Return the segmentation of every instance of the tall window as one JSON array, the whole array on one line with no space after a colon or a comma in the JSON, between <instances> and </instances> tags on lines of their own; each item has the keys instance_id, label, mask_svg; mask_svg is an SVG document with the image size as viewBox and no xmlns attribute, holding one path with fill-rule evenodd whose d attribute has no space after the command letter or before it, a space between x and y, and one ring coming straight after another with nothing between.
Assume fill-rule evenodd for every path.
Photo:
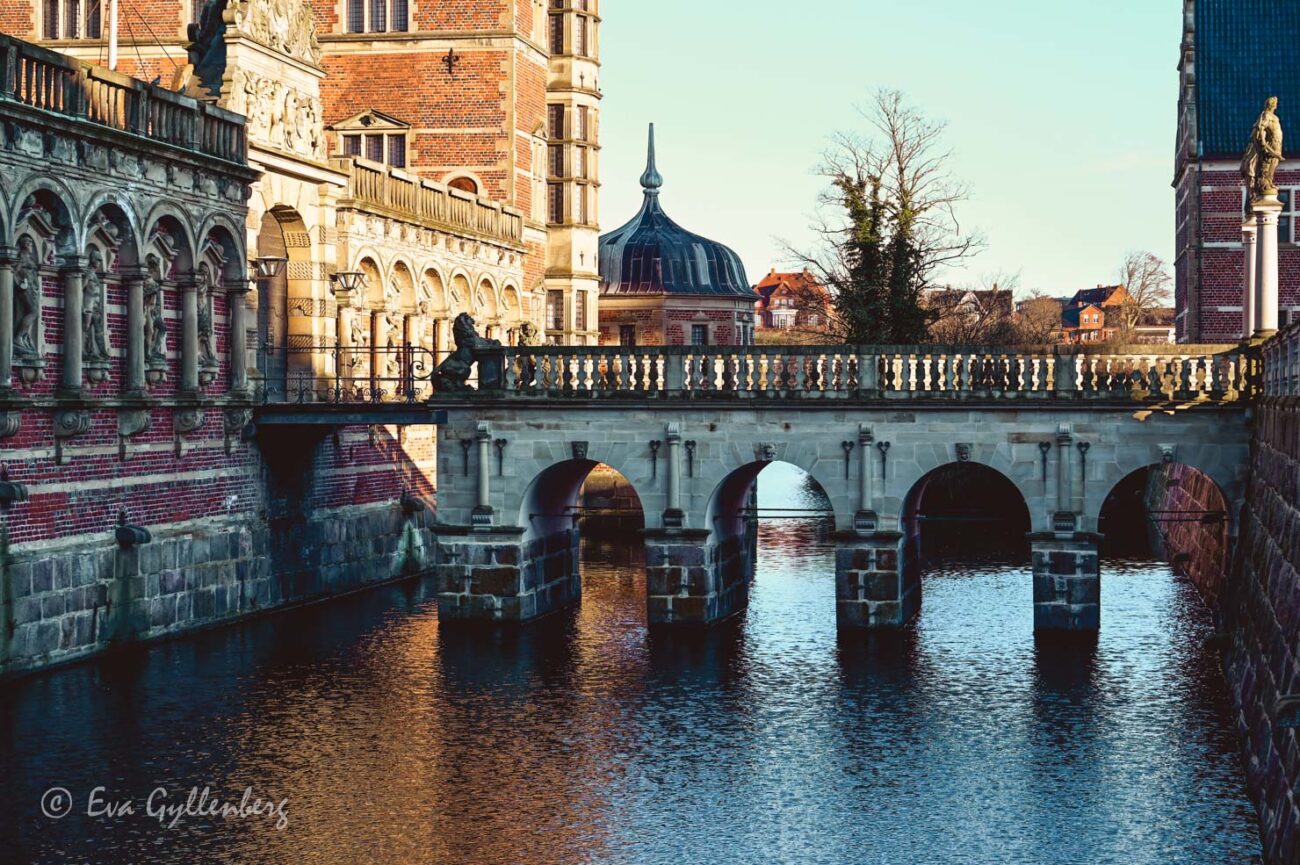
<instances>
[{"instance_id":1,"label":"tall window","mask_svg":"<svg viewBox=\"0 0 1300 865\"><path fill-rule=\"evenodd\" d=\"M405 134L391 134L387 136L388 148L388 165L398 168L406 168L407 143Z\"/></svg>"},{"instance_id":2,"label":"tall window","mask_svg":"<svg viewBox=\"0 0 1300 865\"><path fill-rule=\"evenodd\" d=\"M583 331L587 330L587 300L586 293L580 291L574 293L575 309L575 329L579 331Z\"/></svg>"},{"instance_id":3,"label":"tall window","mask_svg":"<svg viewBox=\"0 0 1300 865\"><path fill-rule=\"evenodd\" d=\"M709 329L707 324L693 324L691 330L691 345L698 346L705 346L709 345Z\"/></svg>"},{"instance_id":4,"label":"tall window","mask_svg":"<svg viewBox=\"0 0 1300 865\"><path fill-rule=\"evenodd\" d=\"M366 158L372 161L383 163L385 154L384 136L380 135L370 135L365 137L366 149Z\"/></svg>"},{"instance_id":5,"label":"tall window","mask_svg":"<svg viewBox=\"0 0 1300 865\"><path fill-rule=\"evenodd\" d=\"M409 28L409 0L347 0L346 28L348 33L383 32L407 32Z\"/></svg>"},{"instance_id":6,"label":"tall window","mask_svg":"<svg viewBox=\"0 0 1300 865\"><path fill-rule=\"evenodd\" d=\"M547 328L553 330L564 330L564 299L562 291L552 290L547 292L546 310Z\"/></svg>"},{"instance_id":7,"label":"tall window","mask_svg":"<svg viewBox=\"0 0 1300 865\"><path fill-rule=\"evenodd\" d=\"M589 57L588 48L589 21L586 17L580 16L575 20L574 39L574 54L580 57Z\"/></svg>"},{"instance_id":8,"label":"tall window","mask_svg":"<svg viewBox=\"0 0 1300 865\"><path fill-rule=\"evenodd\" d=\"M362 144L363 136L359 134L343 135L343 152L345 156L361 156L362 152Z\"/></svg>"},{"instance_id":9,"label":"tall window","mask_svg":"<svg viewBox=\"0 0 1300 865\"><path fill-rule=\"evenodd\" d=\"M636 326L632 324L619 325L619 344L623 347L634 347L637 345L636 332Z\"/></svg>"},{"instance_id":10,"label":"tall window","mask_svg":"<svg viewBox=\"0 0 1300 865\"><path fill-rule=\"evenodd\" d=\"M564 18L562 14L551 14L549 18L549 49L551 54L559 55L564 53Z\"/></svg>"},{"instance_id":11,"label":"tall window","mask_svg":"<svg viewBox=\"0 0 1300 865\"><path fill-rule=\"evenodd\" d=\"M548 169L551 177L565 177L564 164L564 145L558 144L552 144L548 146Z\"/></svg>"},{"instance_id":12,"label":"tall window","mask_svg":"<svg viewBox=\"0 0 1300 865\"><path fill-rule=\"evenodd\" d=\"M43 23L42 32L45 39L99 39L102 35L102 0L45 0L42 7L43 15Z\"/></svg>"},{"instance_id":13,"label":"tall window","mask_svg":"<svg viewBox=\"0 0 1300 865\"><path fill-rule=\"evenodd\" d=\"M589 169L588 164L588 148L579 146L576 150L576 166L574 174L579 178L584 179L588 179L588 173Z\"/></svg>"},{"instance_id":14,"label":"tall window","mask_svg":"<svg viewBox=\"0 0 1300 865\"><path fill-rule=\"evenodd\" d=\"M574 217L576 224L585 225L589 223L588 202L588 186L580 184L576 186L575 195L576 212Z\"/></svg>"},{"instance_id":15,"label":"tall window","mask_svg":"<svg viewBox=\"0 0 1300 865\"><path fill-rule=\"evenodd\" d=\"M564 222L564 185L559 183L548 183L548 223L558 224Z\"/></svg>"},{"instance_id":16,"label":"tall window","mask_svg":"<svg viewBox=\"0 0 1300 865\"><path fill-rule=\"evenodd\" d=\"M556 104L548 105L548 135L550 139L557 140L565 138L565 106Z\"/></svg>"},{"instance_id":17,"label":"tall window","mask_svg":"<svg viewBox=\"0 0 1300 865\"><path fill-rule=\"evenodd\" d=\"M589 141L589 131L588 127L590 116L588 106L578 106L575 118L574 138L580 141Z\"/></svg>"}]
</instances>

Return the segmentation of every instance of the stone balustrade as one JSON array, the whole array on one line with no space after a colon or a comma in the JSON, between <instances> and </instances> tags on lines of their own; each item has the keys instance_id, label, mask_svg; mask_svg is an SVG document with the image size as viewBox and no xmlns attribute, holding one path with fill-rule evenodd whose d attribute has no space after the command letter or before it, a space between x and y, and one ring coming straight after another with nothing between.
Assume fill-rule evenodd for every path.
<instances>
[{"instance_id":1,"label":"stone balustrade","mask_svg":"<svg viewBox=\"0 0 1300 865\"><path fill-rule=\"evenodd\" d=\"M453 233L475 235L514 246L521 246L524 226L523 213L492 201L361 158L345 157L332 160L335 167L348 175L348 184L340 202L341 207L356 205L428 227Z\"/></svg>"},{"instance_id":2,"label":"stone balustrade","mask_svg":"<svg viewBox=\"0 0 1300 865\"><path fill-rule=\"evenodd\" d=\"M180 94L0 34L0 98L128 133L243 165L247 158L244 117Z\"/></svg>"},{"instance_id":3,"label":"stone balustrade","mask_svg":"<svg viewBox=\"0 0 1300 865\"><path fill-rule=\"evenodd\" d=\"M933 345L878 347L779 346L657 347L507 347L500 360L489 356L480 371L482 389L513 398L594 398L686 396L694 398L859 399L980 399L1013 400L1077 399L1186 403L1195 401L1236 402L1253 398L1258 388L1257 360L1252 353L1232 345L1000 348Z\"/></svg>"},{"instance_id":4,"label":"stone balustrade","mask_svg":"<svg viewBox=\"0 0 1300 865\"><path fill-rule=\"evenodd\" d=\"M1273 338L1264 343L1262 347L1262 369L1261 376L1264 396L1300 396L1300 322L1283 330Z\"/></svg>"}]
</instances>

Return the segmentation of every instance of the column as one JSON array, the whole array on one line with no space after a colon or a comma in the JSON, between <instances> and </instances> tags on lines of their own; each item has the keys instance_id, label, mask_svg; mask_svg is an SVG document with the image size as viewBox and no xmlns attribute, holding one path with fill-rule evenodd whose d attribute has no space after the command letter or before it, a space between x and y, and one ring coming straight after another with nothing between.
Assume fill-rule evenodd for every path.
<instances>
[{"instance_id":1,"label":"column","mask_svg":"<svg viewBox=\"0 0 1300 865\"><path fill-rule=\"evenodd\" d=\"M177 281L182 295L182 357L179 393L187 395L195 395L199 394L198 359L197 283L192 274L186 274Z\"/></svg>"},{"instance_id":2,"label":"column","mask_svg":"<svg viewBox=\"0 0 1300 865\"><path fill-rule=\"evenodd\" d=\"M64 298L62 391L66 394L78 394L82 391L84 338L83 331L83 287L85 260L84 256L65 256L60 264Z\"/></svg>"},{"instance_id":3,"label":"column","mask_svg":"<svg viewBox=\"0 0 1300 865\"><path fill-rule=\"evenodd\" d=\"M1074 531L1076 527L1073 508L1072 469L1071 463L1072 439L1069 426L1063 424L1058 427L1057 439L1058 449L1058 473L1057 484L1058 488L1057 511L1054 520L1054 528L1058 531Z\"/></svg>"},{"instance_id":4,"label":"column","mask_svg":"<svg viewBox=\"0 0 1300 865\"><path fill-rule=\"evenodd\" d=\"M860 457L859 464L859 507L855 517L854 529L860 532L875 531L877 527L877 516L874 510L874 494L873 483L874 477L872 453L874 449L874 436L872 428L866 425L860 425L858 440Z\"/></svg>"},{"instance_id":5,"label":"column","mask_svg":"<svg viewBox=\"0 0 1300 865\"><path fill-rule=\"evenodd\" d=\"M680 529L684 524L684 514L681 507L681 456L682 438L679 424L671 423L666 426L667 456L667 507L662 518L665 528L675 527Z\"/></svg>"},{"instance_id":6,"label":"column","mask_svg":"<svg viewBox=\"0 0 1300 865\"><path fill-rule=\"evenodd\" d=\"M477 504L472 513L472 524L476 527L490 527L494 513L490 503L490 488L491 466L490 450L491 444L491 425L485 421L477 424L476 436L478 460L477 471Z\"/></svg>"},{"instance_id":7,"label":"column","mask_svg":"<svg viewBox=\"0 0 1300 865\"><path fill-rule=\"evenodd\" d=\"M249 282L245 279L228 280L226 286L229 311L229 326L230 380L229 389L232 394L245 394L248 390L247 337L246 317L247 313L247 296L250 290Z\"/></svg>"},{"instance_id":8,"label":"column","mask_svg":"<svg viewBox=\"0 0 1300 865\"><path fill-rule=\"evenodd\" d=\"M0 246L0 392L12 388L12 371L14 326L13 317L14 302L13 291L13 268L15 253L14 247Z\"/></svg>"},{"instance_id":9,"label":"column","mask_svg":"<svg viewBox=\"0 0 1300 865\"><path fill-rule=\"evenodd\" d=\"M1256 317L1257 325L1254 336L1260 338L1271 336L1277 332L1279 317L1278 244L1278 222L1283 206L1276 196L1267 196L1255 199L1252 203L1257 229L1256 302Z\"/></svg>"},{"instance_id":10,"label":"column","mask_svg":"<svg viewBox=\"0 0 1300 865\"><path fill-rule=\"evenodd\" d=\"M1254 219L1249 219L1242 224L1242 240L1244 253L1243 270L1243 340L1250 340L1258 327L1256 299L1257 285L1257 226Z\"/></svg>"},{"instance_id":11,"label":"column","mask_svg":"<svg viewBox=\"0 0 1300 865\"><path fill-rule=\"evenodd\" d=\"M144 305L143 288L145 275L143 270L137 267L123 272L122 279L126 290L127 302L127 343L124 382L125 394L129 396L144 396L146 383L146 366L145 361L146 347L144 343Z\"/></svg>"}]
</instances>

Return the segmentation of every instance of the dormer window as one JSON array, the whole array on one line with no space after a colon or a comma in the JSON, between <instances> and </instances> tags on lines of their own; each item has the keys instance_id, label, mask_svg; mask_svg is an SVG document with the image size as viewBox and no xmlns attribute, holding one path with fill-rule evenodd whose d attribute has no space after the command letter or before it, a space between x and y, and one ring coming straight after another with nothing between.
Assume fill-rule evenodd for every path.
<instances>
[{"instance_id":1,"label":"dormer window","mask_svg":"<svg viewBox=\"0 0 1300 865\"><path fill-rule=\"evenodd\" d=\"M347 33L358 33L408 32L409 28L409 0L347 0Z\"/></svg>"},{"instance_id":2,"label":"dormer window","mask_svg":"<svg viewBox=\"0 0 1300 865\"><path fill-rule=\"evenodd\" d=\"M371 110L343 121L331 127L337 139L336 151L340 156L361 158L396 168L406 168L408 164L408 149L410 145L410 125L383 113Z\"/></svg>"}]
</instances>

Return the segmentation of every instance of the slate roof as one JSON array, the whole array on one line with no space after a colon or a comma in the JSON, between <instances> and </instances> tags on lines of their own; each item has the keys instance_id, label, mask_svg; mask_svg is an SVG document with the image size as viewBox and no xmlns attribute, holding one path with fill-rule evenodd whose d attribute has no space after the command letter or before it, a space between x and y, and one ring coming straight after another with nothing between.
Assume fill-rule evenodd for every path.
<instances>
[{"instance_id":1,"label":"slate roof","mask_svg":"<svg viewBox=\"0 0 1300 865\"><path fill-rule=\"evenodd\" d=\"M1300 120L1300 65L1294 57L1300 41L1300 3L1295 0L1197 0L1195 7L1196 68L1199 143L1202 156L1209 158L1239 156L1244 150L1250 131L1268 96L1279 96L1278 115L1286 126L1289 118Z\"/></svg>"},{"instance_id":2,"label":"slate roof","mask_svg":"<svg viewBox=\"0 0 1300 865\"><path fill-rule=\"evenodd\" d=\"M601 293L606 296L681 295L740 297L752 302L755 298L739 256L726 246L688 231L669 218L660 204L658 193L664 182L655 165L654 130L651 124L647 168L641 179L645 197L640 212L627 224L601 237L599 243Z\"/></svg>"}]
</instances>

